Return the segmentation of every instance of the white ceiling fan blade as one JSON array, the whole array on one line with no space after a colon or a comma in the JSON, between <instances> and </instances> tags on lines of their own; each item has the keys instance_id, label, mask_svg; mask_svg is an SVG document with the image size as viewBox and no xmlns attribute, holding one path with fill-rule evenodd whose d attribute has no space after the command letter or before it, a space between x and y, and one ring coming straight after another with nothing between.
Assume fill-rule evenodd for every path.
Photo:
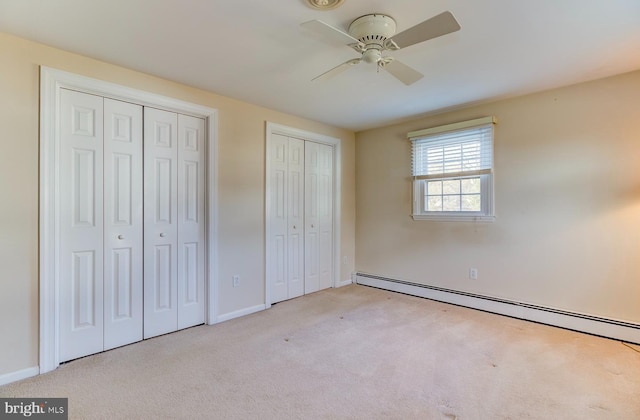
<instances>
[{"instance_id":1,"label":"white ceiling fan blade","mask_svg":"<svg viewBox=\"0 0 640 420\"><path fill-rule=\"evenodd\" d=\"M356 59L353 59L345 62L312 79L312 81L321 80L325 80L335 76L349 69L354 65L358 64L362 61L361 57Z\"/></svg>"},{"instance_id":2,"label":"white ceiling fan blade","mask_svg":"<svg viewBox=\"0 0 640 420\"><path fill-rule=\"evenodd\" d=\"M301 24L301 26L319 34L323 36L328 40L333 42L350 46L353 48L361 44L359 40L336 28L328 24L318 20L313 20Z\"/></svg>"},{"instance_id":3,"label":"white ceiling fan blade","mask_svg":"<svg viewBox=\"0 0 640 420\"><path fill-rule=\"evenodd\" d=\"M385 48L394 50L406 47L448 34L457 31L461 28L454 16L448 10L406 30L397 34L385 41Z\"/></svg>"},{"instance_id":4,"label":"white ceiling fan blade","mask_svg":"<svg viewBox=\"0 0 640 420\"><path fill-rule=\"evenodd\" d=\"M411 85L419 80L424 77L421 73L412 68L405 64L394 59L380 66L382 67L395 77L406 85Z\"/></svg>"}]
</instances>

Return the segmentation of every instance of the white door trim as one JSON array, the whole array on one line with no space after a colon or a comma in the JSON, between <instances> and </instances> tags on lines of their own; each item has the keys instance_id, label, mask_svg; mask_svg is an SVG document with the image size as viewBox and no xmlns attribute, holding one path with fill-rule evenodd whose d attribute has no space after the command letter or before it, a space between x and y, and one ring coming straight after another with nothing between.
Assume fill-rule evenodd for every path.
<instances>
[{"instance_id":1,"label":"white door trim","mask_svg":"<svg viewBox=\"0 0 640 420\"><path fill-rule=\"evenodd\" d=\"M59 117L60 89L64 88L189 115L206 119L207 167L207 277L205 282L207 286L207 296L206 323L212 324L217 322L218 271L218 236L217 175L218 110L211 108L123 86L42 66L40 70L40 204L39 208L40 228L39 234L40 268L39 276L40 290L40 373L44 373L55 369L59 365L58 308L59 268L57 263L59 243L59 224L57 220L59 212L59 187L58 180L60 135L57 122Z\"/></svg>"},{"instance_id":2,"label":"white door trim","mask_svg":"<svg viewBox=\"0 0 640 420\"><path fill-rule=\"evenodd\" d=\"M272 302L269 269L270 254L269 239L271 235L270 223L271 217L271 188L270 181L271 165L269 152L273 134L277 134L320 143L332 146L334 155L333 200L334 207L333 228L333 248L334 252L333 263L334 261L332 287L336 287L340 284L341 225L341 139L282 125L266 122L266 133L265 192L265 307L270 309Z\"/></svg>"}]
</instances>

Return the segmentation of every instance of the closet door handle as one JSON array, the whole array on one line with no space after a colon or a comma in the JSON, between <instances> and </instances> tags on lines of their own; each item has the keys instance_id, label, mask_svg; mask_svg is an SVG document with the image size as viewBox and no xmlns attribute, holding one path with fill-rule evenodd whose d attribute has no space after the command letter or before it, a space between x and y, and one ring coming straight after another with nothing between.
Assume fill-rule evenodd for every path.
<instances>
[{"instance_id":1,"label":"closet door handle","mask_svg":"<svg viewBox=\"0 0 640 420\"><path fill-rule=\"evenodd\" d=\"M117 236L117 239L122 240L124 239L124 236L121 234Z\"/></svg>"},{"instance_id":2,"label":"closet door handle","mask_svg":"<svg viewBox=\"0 0 640 420\"><path fill-rule=\"evenodd\" d=\"M165 233L160 233L160 237L165 237Z\"/></svg>"},{"instance_id":3,"label":"closet door handle","mask_svg":"<svg viewBox=\"0 0 640 420\"><path fill-rule=\"evenodd\" d=\"M296 225L293 225L293 229L296 229Z\"/></svg>"}]
</instances>

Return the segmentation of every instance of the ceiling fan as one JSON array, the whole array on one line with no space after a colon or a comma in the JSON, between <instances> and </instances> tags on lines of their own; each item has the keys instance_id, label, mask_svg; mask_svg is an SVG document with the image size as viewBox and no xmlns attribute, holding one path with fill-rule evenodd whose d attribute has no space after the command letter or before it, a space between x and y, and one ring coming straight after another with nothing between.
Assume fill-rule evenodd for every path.
<instances>
[{"instance_id":1,"label":"ceiling fan","mask_svg":"<svg viewBox=\"0 0 640 420\"><path fill-rule=\"evenodd\" d=\"M395 35L396 23L392 17L382 14L368 14L354 20L350 25L347 33L319 20L314 20L303 23L302 26L323 36L330 41L345 44L361 54L361 57L349 60L317 76L313 80L327 79L343 72L355 65L363 62L377 65L378 70L382 68L405 84L410 85L423 77L421 73L414 69L390 56L385 56L382 52L397 50L460 30L460 26L452 14L446 11Z\"/></svg>"}]
</instances>

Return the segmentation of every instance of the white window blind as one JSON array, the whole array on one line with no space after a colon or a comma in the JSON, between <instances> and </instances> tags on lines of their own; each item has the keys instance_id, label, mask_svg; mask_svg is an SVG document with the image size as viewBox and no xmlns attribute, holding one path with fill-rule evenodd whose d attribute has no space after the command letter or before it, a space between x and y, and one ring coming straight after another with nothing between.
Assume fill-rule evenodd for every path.
<instances>
[{"instance_id":1,"label":"white window blind","mask_svg":"<svg viewBox=\"0 0 640 420\"><path fill-rule=\"evenodd\" d=\"M416 220L457 221L494 221L493 202L493 130L496 121L494 117L486 117L412 132L407 135L412 143L412 174L414 178L413 217Z\"/></svg>"},{"instance_id":2,"label":"white window blind","mask_svg":"<svg viewBox=\"0 0 640 420\"><path fill-rule=\"evenodd\" d=\"M410 138L412 142L412 175L418 179L425 179L479 175L491 173L493 164L493 122L481 125L449 131L440 132Z\"/></svg>"}]
</instances>

